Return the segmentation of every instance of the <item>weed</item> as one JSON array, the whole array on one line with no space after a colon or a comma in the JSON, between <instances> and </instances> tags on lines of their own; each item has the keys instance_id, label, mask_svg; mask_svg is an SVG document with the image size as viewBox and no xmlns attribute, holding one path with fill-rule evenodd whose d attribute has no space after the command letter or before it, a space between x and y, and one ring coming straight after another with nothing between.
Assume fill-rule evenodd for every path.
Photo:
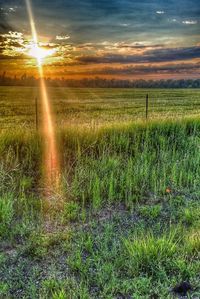
<instances>
[{"instance_id":1,"label":"weed","mask_svg":"<svg viewBox=\"0 0 200 299\"><path fill-rule=\"evenodd\" d=\"M11 226L11 223L13 219L14 215L14 208L13 206L14 202L13 195L11 194L5 194L0 197L0 237L5 236L8 234L9 234L9 230Z\"/></svg>"},{"instance_id":2,"label":"weed","mask_svg":"<svg viewBox=\"0 0 200 299\"><path fill-rule=\"evenodd\" d=\"M140 236L136 236L133 240L126 239L124 242L125 247L128 254L129 272L138 274L142 272L150 276L153 275L157 275L159 272L159 268L162 267L167 269L177 252L178 247L177 232L172 232L169 234L163 234L162 237L156 237L151 233L145 233Z\"/></svg>"}]
</instances>

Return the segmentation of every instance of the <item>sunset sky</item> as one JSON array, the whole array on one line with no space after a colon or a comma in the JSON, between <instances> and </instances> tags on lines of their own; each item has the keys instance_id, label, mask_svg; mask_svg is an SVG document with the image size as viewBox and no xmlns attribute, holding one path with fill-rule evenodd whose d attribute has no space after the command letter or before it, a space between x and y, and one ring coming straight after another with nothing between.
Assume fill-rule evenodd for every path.
<instances>
[{"instance_id":1,"label":"sunset sky","mask_svg":"<svg viewBox=\"0 0 200 299\"><path fill-rule=\"evenodd\" d=\"M77 78L96 77L131 79L196 78L200 78L200 9L199 0L113 0L48 0L32 0L32 6L39 43L45 76L52 77ZM38 76L38 69L36 60L34 57L32 36L25 1L0 0L0 69L11 76L24 74Z\"/></svg>"}]
</instances>

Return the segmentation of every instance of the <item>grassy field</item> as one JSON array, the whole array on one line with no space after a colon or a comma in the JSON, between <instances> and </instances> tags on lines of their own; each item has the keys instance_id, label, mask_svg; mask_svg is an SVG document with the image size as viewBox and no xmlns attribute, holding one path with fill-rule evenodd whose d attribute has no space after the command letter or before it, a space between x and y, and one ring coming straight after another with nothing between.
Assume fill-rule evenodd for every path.
<instances>
[{"instance_id":1,"label":"grassy field","mask_svg":"<svg viewBox=\"0 0 200 299\"><path fill-rule=\"evenodd\" d=\"M71 126L80 126L95 127L104 126L105 124L141 120L145 119L145 99L147 92L149 95L149 115L150 119L167 119L180 118L190 116L198 116L200 112L200 89L153 89L149 90L141 89L87 89L55 88L49 88L49 94L56 117L56 121L58 126L63 128ZM12 128L17 126L23 128L35 128L35 97L39 98L39 92L37 88L25 87L0 87L0 129Z\"/></svg>"},{"instance_id":2,"label":"grassy field","mask_svg":"<svg viewBox=\"0 0 200 299\"><path fill-rule=\"evenodd\" d=\"M150 110L151 120L143 122L144 111L145 90L119 90L49 89L56 112L58 127L56 132L62 166L59 190L52 190L48 199L44 197L45 187L42 178L42 137L30 128L34 127L34 104L33 100L37 93L37 89L25 88L1 88L1 112L0 156L0 298L45 298L60 299L113 298L154 299L158 298L200 298L200 208L199 204L200 190L200 120L198 116L200 105L200 90L150 90L149 93L155 100ZM183 294L173 292L173 287L184 281L190 283L192 290L184 297Z\"/></svg>"}]
</instances>

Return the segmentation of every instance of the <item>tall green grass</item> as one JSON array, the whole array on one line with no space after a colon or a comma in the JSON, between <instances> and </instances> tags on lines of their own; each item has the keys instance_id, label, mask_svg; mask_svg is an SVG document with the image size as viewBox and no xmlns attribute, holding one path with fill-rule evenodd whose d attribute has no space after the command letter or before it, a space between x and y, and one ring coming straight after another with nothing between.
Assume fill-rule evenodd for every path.
<instances>
[{"instance_id":1,"label":"tall green grass","mask_svg":"<svg viewBox=\"0 0 200 299\"><path fill-rule=\"evenodd\" d=\"M78 137L78 154L74 163L73 172L68 192L68 195L80 200L84 199L86 201L97 207L104 203L113 203L117 201L121 201L130 204L136 202L145 197L162 196L166 193L166 189L170 189L172 193L196 192L200 190L199 180L200 176L200 167L199 134L200 130L199 121L153 123L140 125L121 126L111 128L103 129L97 132L92 136L84 134Z\"/></svg>"},{"instance_id":2,"label":"tall green grass","mask_svg":"<svg viewBox=\"0 0 200 299\"><path fill-rule=\"evenodd\" d=\"M65 202L75 201L83 206L90 205L93 209L98 209L105 205L112 205L120 202L130 206L142 200L166 196L170 197L173 194L200 194L200 121L196 118L191 120L154 122L109 126L96 130L75 130L71 128L57 132L58 145L62 168L61 172L61 192ZM42 139L40 135L29 132L13 132L5 132L0 135L0 195L3 199L9 192L15 200L11 206L14 211L10 217L20 218L27 211L33 218L43 210L41 198L45 187L42 178ZM2 209L9 209L2 200Z\"/></svg>"}]
</instances>

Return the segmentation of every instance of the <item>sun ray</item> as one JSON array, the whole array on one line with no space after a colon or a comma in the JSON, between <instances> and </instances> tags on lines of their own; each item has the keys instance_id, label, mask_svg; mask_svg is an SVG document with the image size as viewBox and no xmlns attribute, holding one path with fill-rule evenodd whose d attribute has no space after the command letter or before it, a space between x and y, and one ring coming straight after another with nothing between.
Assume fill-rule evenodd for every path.
<instances>
[{"instance_id":1,"label":"sun ray","mask_svg":"<svg viewBox=\"0 0 200 299\"><path fill-rule=\"evenodd\" d=\"M46 86L44 78L44 74L42 64L42 60L44 53L38 45L38 40L36 28L34 21L30 0L25 0L29 17L33 41L33 46L31 52L33 57L35 57L37 62L40 79L40 85L43 113L43 122L44 144L44 164L45 176L48 190L49 189L58 185L59 175L60 171L59 166L59 160L56 146L56 142L54 129L51 110L48 95Z\"/></svg>"}]
</instances>

